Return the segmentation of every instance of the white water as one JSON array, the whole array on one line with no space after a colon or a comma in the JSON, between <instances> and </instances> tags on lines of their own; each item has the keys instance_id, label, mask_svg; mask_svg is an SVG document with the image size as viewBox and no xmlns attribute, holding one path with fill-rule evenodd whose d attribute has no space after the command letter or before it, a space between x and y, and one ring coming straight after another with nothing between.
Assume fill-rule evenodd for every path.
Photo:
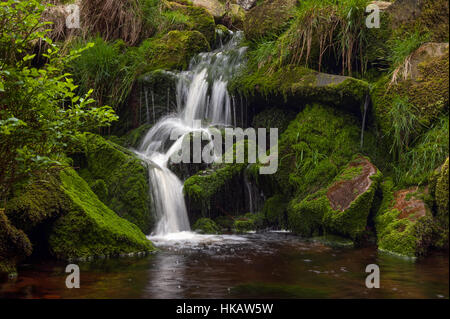
<instances>
[{"instance_id":1,"label":"white water","mask_svg":"<svg viewBox=\"0 0 450 319\"><path fill-rule=\"evenodd\" d=\"M242 36L242 32L235 32L229 42L214 51L200 54L192 60L189 70L179 73L176 92L177 112L166 116L158 121L147 133L136 153L149 164L149 174L152 192L157 218L157 224L153 233L154 239L183 237L190 228L183 192L183 183L168 167L169 158L181 149L183 138L191 132L204 132L211 137L210 126L228 126L232 124L232 114L231 99L227 91L228 81L240 65L245 53L245 48L238 48ZM171 133L180 137L175 141L170 140Z\"/></svg>"}]
</instances>

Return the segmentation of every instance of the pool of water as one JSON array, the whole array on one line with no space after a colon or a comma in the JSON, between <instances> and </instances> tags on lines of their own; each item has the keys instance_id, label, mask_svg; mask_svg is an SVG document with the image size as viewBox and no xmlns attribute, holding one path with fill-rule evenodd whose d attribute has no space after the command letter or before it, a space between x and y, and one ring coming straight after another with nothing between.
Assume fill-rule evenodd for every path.
<instances>
[{"instance_id":1,"label":"pool of water","mask_svg":"<svg viewBox=\"0 0 450 319\"><path fill-rule=\"evenodd\" d=\"M68 289L65 285L66 276L65 269L66 263L51 261L42 261L21 265L18 277L0 282L0 298L449 298L449 259L447 254L434 253L425 258L413 261L378 252L375 247L357 248L331 247L316 241L306 241L286 232L272 232L259 234L206 236L184 233L162 238L151 237L160 250L156 253L145 257L132 257L91 261L79 264L81 283L80 289ZM378 264L381 274L380 289L369 289L365 287L366 269L367 264Z\"/></svg>"}]
</instances>

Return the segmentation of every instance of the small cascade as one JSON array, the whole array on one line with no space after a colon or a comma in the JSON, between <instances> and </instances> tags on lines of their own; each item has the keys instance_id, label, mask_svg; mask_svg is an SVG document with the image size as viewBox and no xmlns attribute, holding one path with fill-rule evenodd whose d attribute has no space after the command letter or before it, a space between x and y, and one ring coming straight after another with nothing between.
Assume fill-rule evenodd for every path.
<instances>
[{"instance_id":1,"label":"small cascade","mask_svg":"<svg viewBox=\"0 0 450 319\"><path fill-rule=\"evenodd\" d=\"M241 65L244 58L246 47L238 47L242 39L242 32L232 33L231 39L212 52L201 53L192 59L189 69L177 74L176 90L177 112L169 114L169 89L167 99L167 112L147 133L136 153L148 164L152 194L158 219L154 235L158 236L190 230L186 207L183 194L183 183L168 167L170 157L181 149L183 138L193 132L201 132L211 137L210 127L223 127L232 125L232 112L236 118L236 112L232 110L232 99L227 90L228 81ZM175 134L178 138L175 142L169 138ZM243 114L240 121L243 122Z\"/></svg>"}]
</instances>

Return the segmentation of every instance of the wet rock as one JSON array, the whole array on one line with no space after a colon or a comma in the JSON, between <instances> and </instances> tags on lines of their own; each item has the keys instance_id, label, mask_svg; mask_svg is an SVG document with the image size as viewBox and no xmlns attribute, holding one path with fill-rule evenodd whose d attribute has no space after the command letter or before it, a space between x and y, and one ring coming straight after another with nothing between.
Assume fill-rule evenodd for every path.
<instances>
[{"instance_id":1,"label":"wet rock","mask_svg":"<svg viewBox=\"0 0 450 319\"><path fill-rule=\"evenodd\" d=\"M392 182L389 179L382 184L383 196L383 201L375 219L375 224L377 232L377 237L378 249L405 256L412 257L425 255L432 241L433 227L433 221L430 209L424 200L428 190L415 187L394 191Z\"/></svg>"},{"instance_id":2,"label":"wet rock","mask_svg":"<svg viewBox=\"0 0 450 319\"><path fill-rule=\"evenodd\" d=\"M367 220L372 206L372 202L381 177L381 173L366 157L358 156L352 160L327 188L321 190L307 197L299 203L294 199L290 204L288 211L289 225L295 232L305 236L316 236L322 233L339 235L359 241L365 233L367 224Z\"/></svg>"}]
</instances>

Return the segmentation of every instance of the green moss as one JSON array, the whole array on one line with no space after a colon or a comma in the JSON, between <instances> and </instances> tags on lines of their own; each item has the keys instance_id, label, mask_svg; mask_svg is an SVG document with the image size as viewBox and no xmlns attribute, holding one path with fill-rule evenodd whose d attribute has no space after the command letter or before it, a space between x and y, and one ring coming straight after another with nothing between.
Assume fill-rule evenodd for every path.
<instances>
[{"instance_id":1,"label":"green moss","mask_svg":"<svg viewBox=\"0 0 450 319\"><path fill-rule=\"evenodd\" d=\"M198 31L203 34L210 44L214 43L215 37L215 24L213 16L205 9L201 7L195 6L191 4L186 3L182 4L175 2L168 2L167 6L172 12L178 12L186 16L186 20L184 20L184 27L182 27L182 30ZM170 13L169 16L170 19Z\"/></svg>"},{"instance_id":2,"label":"green moss","mask_svg":"<svg viewBox=\"0 0 450 319\"><path fill-rule=\"evenodd\" d=\"M212 220L208 218L199 218L194 224L192 228L196 231L203 234L217 234L221 231L220 230L219 226Z\"/></svg>"},{"instance_id":3,"label":"green moss","mask_svg":"<svg viewBox=\"0 0 450 319\"><path fill-rule=\"evenodd\" d=\"M288 202L286 198L278 194L271 197L265 201L264 206L262 212L264 217L267 224L272 227L276 227L280 229L284 229L287 228L287 208Z\"/></svg>"},{"instance_id":4,"label":"green moss","mask_svg":"<svg viewBox=\"0 0 450 319\"><path fill-rule=\"evenodd\" d=\"M413 257L425 254L430 243L433 230L433 221L430 213L427 211L426 215L417 219L403 218L399 218L400 211L395 208L394 187L392 180L387 180L380 185L383 193L383 200L379 210L375 218L375 225L377 233L377 237L378 249L403 256ZM416 196L410 196L409 200L416 199Z\"/></svg>"},{"instance_id":5,"label":"green moss","mask_svg":"<svg viewBox=\"0 0 450 319\"><path fill-rule=\"evenodd\" d=\"M84 160L78 165L83 168L80 172L81 176L88 182L96 194L103 200L106 205L121 217L135 224L145 233L150 233L153 226L153 217L151 200L148 179L148 170L134 154L122 147L104 139L97 135L88 133L84 135L81 147Z\"/></svg>"},{"instance_id":6,"label":"green moss","mask_svg":"<svg viewBox=\"0 0 450 319\"><path fill-rule=\"evenodd\" d=\"M65 211L67 211L69 204L66 197L60 189L58 172L55 170L45 174L41 174L37 176L23 189L19 192L7 203L6 214L12 223L17 227L28 233L37 226L43 223L58 217Z\"/></svg>"},{"instance_id":7,"label":"green moss","mask_svg":"<svg viewBox=\"0 0 450 319\"><path fill-rule=\"evenodd\" d=\"M448 248L449 244L449 161L448 156L446 160L442 167L437 181L435 193L435 197L437 209L436 219L437 223L437 238L434 246L441 248Z\"/></svg>"},{"instance_id":8,"label":"green moss","mask_svg":"<svg viewBox=\"0 0 450 319\"><path fill-rule=\"evenodd\" d=\"M295 233L305 237L319 236L319 235L323 234L323 227L322 220L325 213L328 209L330 209L328 201L326 197L326 192L323 190L308 196L301 201L297 198L293 199L289 204L288 211L288 221L289 229Z\"/></svg>"},{"instance_id":9,"label":"green moss","mask_svg":"<svg viewBox=\"0 0 450 319\"><path fill-rule=\"evenodd\" d=\"M279 167L277 172L271 177L275 179L281 193L292 196L299 195L301 199L328 185L343 166L347 164L352 157L360 151L359 147L360 131L359 126L353 117L331 108L319 105L309 105L290 124L286 131L280 136L279 147Z\"/></svg>"},{"instance_id":10,"label":"green moss","mask_svg":"<svg viewBox=\"0 0 450 319\"><path fill-rule=\"evenodd\" d=\"M0 208L0 273L11 273L16 272L16 264L32 253L32 246L26 234L12 225L6 216L3 208Z\"/></svg>"},{"instance_id":11,"label":"green moss","mask_svg":"<svg viewBox=\"0 0 450 319\"><path fill-rule=\"evenodd\" d=\"M140 65L139 70L140 74L159 69L187 69L191 58L200 52L209 51L211 47L203 34L197 31L170 31L168 34L158 37L145 40L140 46L137 51L139 56L143 58L145 62Z\"/></svg>"},{"instance_id":12,"label":"green moss","mask_svg":"<svg viewBox=\"0 0 450 319\"><path fill-rule=\"evenodd\" d=\"M354 112L358 112L368 90L368 83L353 78L327 74L317 72L303 67L288 65L278 68L274 71L269 71L269 66L260 68L256 68L250 63L247 68L243 70L230 82L229 87L230 91L236 93L249 97L262 97L266 100L276 102L280 104L286 103L291 104L295 103L297 108L308 103L325 103L333 106L337 106Z\"/></svg>"},{"instance_id":13,"label":"green moss","mask_svg":"<svg viewBox=\"0 0 450 319\"><path fill-rule=\"evenodd\" d=\"M120 141L120 145L121 145L127 148L138 148L143 139L152 126L151 124L144 124L129 132L122 137L121 137Z\"/></svg>"},{"instance_id":14,"label":"green moss","mask_svg":"<svg viewBox=\"0 0 450 319\"><path fill-rule=\"evenodd\" d=\"M323 220L325 231L333 234L337 234L350 237L354 240L359 240L365 232L368 218L371 210L374 197L376 191L382 176L381 172L378 169L375 174L370 177L372 184L366 191L356 197L352 202L349 208L342 211L327 210L324 215ZM343 175L348 175L348 172L344 171Z\"/></svg>"},{"instance_id":15,"label":"green moss","mask_svg":"<svg viewBox=\"0 0 450 319\"><path fill-rule=\"evenodd\" d=\"M152 244L146 238L137 226L118 216L98 199L96 195L92 192L87 183L72 169L66 169L60 172L61 184L61 188L70 200L71 204L69 211L57 220L54 224L50 233L49 242L51 252L56 256L63 259L76 258L99 255L114 255L123 253L140 252L146 252L154 250Z\"/></svg>"},{"instance_id":16,"label":"green moss","mask_svg":"<svg viewBox=\"0 0 450 319\"><path fill-rule=\"evenodd\" d=\"M223 164L212 170L202 171L193 176L189 177L184 184L184 193L187 198L190 209L195 210L200 210L203 216L206 216L210 210L216 208L214 205L217 200L215 197L218 195L226 197L228 191L233 191L233 185L239 183L246 166L246 164Z\"/></svg>"},{"instance_id":17,"label":"green moss","mask_svg":"<svg viewBox=\"0 0 450 319\"><path fill-rule=\"evenodd\" d=\"M289 220L289 226L294 232L306 237L318 236L324 233L340 235L358 241L360 240L366 229L367 221L372 205L374 196L382 173L378 171L369 178L373 181L369 188L354 198L349 207L335 210L331 207L329 198L327 196L329 190L342 181L346 181L357 178L362 173L362 166L353 166L359 159L355 159L341 172L328 187L308 196L302 200L298 198L293 199L289 204L288 212Z\"/></svg>"},{"instance_id":18,"label":"green moss","mask_svg":"<svg viewBox=\"0 0 450 319\"><path fill-rule=\"evenodd\" d=\"M274 107L265 110L261 112L254 116L252 125L255 129L260 128L266 128L267 132L269 132L270 128L277 128L279 135L284 132L287 128L289 124L295 117L295 113L293 112Z\"/></svg>"},{"instance_id":19,"label":"green moss","mask_svg":"<svg viewBox=\"0 0 450 319\"><path fill-rule=\"evenodd\" d=\"M410 111L415 113L421 123L425 127L429 127L439 116L444 111L448 109L449 101L449 67L448 62L449 58L448 52L442 56L426 60L418 65L420 75L416 80L410 79L394 84L389 87L390 78L386 76L380 79L372 88L371 94L375 119L383 134L387 134L391 125L388 114L394 100L398 96L406 98L415 108Z\"/></svg>"},{"instance_id":20,"label":"green moss","mask_svg":"<svg viewBox=\"0 0 450 319\"><path fill-rule=\"evenodd\" d=\"M281 33L288 25L289 20L294 17L294 9L297 2L296 0L268 0L259 4L246 13L244 24L244 31L247 39L252 40L256 40L265 37L272 37Z\"/></svg>"}]
</instances>

